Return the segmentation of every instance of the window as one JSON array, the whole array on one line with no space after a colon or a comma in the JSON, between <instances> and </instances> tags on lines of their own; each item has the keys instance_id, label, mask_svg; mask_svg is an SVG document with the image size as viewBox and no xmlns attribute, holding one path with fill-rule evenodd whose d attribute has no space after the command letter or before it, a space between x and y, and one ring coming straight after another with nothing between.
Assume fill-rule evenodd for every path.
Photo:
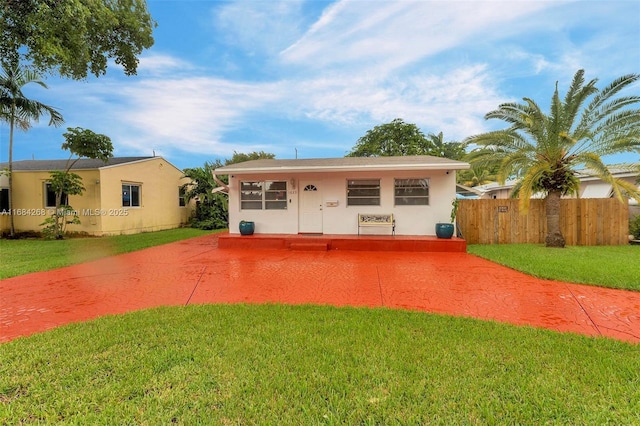
<instances>
[{"instance_id":1,"label":"window","mask_svg":"<svg viewBox=\"0 0 640 426\"><path fill-rule=\"evenodd\" d=\"M429 205L429 179L423 178L413 178L409 179L395 179L395 206L418 205Z\"/></svg>"},{"instance_id":2,"label":"window","mask_svg":"<svg viewBox=\"0 0 640 426\"><path fill-rule=\"evenodd\" d=\"M45 208L56 208L56 195L49 182L45 182ZM61 201L61 205L69 205L68 195L63 191Z\"/></svg>"},{"instance_id":3,"label":"window","mask_svg":"<svg viewBox=\"0 0 640 426\"><path fill-rule=\"evenodd\" d=\"M368 180L347 180L347 206L359 206L380 205L380 179L370 179Z\"/></svg>"},{"instance_id":4,"label":"window","mask_svg":"<svg viewBox=\"0 0 640 426\"><path fill-rule=\"evenodd\" d=\"M122 184L122 207L140 207L141 191L141 186L134 184Z\"/></svg>"},{"instance_id":5,"label":"window","mask_svg":"<svg viewBox=\"0 0 640 426\"><path fill-rule=\"evenodd\" d=\"M178 195L179 205L181 207L185 207L186 205L185 192L186 192L185 188L181 187L179 187L179 191Z\"/></svg>"},{"instance_id":6,"label":"window","mask_svg":"<svg viewBox=\"0 0 640 426\"><path fill-rule=\"evenodd\" d=\"M245 181L240 183L241 195L241 209L246 210L250 210L254 209L259 210L282 210L287 209L287 181Z\"/></svg>"},{"instance_id":7,"label":"window","mask_svg":"<svg viewBox=\"0 0 640 426\"><path fill-rule=\"evenodd\" d=\"M3 188L1 189L0 190L0 213L8 213L9 211L9 189L7 188Z\"/></svg>"}]
</instances>

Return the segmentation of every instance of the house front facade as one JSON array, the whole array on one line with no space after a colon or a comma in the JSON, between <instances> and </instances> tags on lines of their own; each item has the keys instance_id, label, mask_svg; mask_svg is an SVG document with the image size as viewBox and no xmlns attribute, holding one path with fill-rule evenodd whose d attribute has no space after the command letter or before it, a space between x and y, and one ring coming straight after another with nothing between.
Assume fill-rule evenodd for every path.
<instances>
[{"instance_id":1,"label":"house front facade","mask_svg":"<svg viewBox=\"0 0 640 426\"><path fill-rule=\"evenodd\" d=\"M121 157L110 159L106 164L100 160L82 159L76 162L71 171L81 176L85 192L81 195L72 195L64 197L80 220L80 225L68 225L67 231L99 236L139 233L175 228L185 224L190 218L191 208L181 196L180 187L187 182L180 170L161 157ZM5 174L0 179L1 202L0 211L0 232L7 233L10 228L10 214L13 214L16 232L42 231L41 223L55 211L55 195L49 187L50 170L65 170L67 160L27 160L13 162L13 205L10 212L8 208L8 178ZM9 166L4 162L0 167L4 169Z\"/></svg>"},{"instance_id":2,"label":"house front facade","mask_svg":"<svg viewBox=\"0 0 640 426\"><path fill-rule=\"evenodd\" d=\"M456 197L456 170L469 168L468 163L430 156L407 156L403 157L351 157L327 159L255 160L230 165L214 170L215 175L228 175L229 213L229 233L239 233L240 221L254 222L256 234L392 234L393 228L382 226L359 227L359 215L393 215L396 235L435 235L435 223L450 221L452 202Z\"/></svg>"}]
</instances>

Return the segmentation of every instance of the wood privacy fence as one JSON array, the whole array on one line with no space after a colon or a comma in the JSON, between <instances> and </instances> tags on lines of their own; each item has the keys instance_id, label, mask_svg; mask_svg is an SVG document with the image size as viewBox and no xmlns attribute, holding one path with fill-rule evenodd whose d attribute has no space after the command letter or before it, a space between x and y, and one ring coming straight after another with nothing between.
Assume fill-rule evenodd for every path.
<instances>
[{"instance_id":1,"label":"wood privacy fence","mask_svg":"<svg viewBox=\"0 0 640 426\"><path fill-rule=\"evenodd\" d=\"M470 244L544 243L546 234L546 212L544 200L532 199L527 214L520 214L519 199L469 199L459 201L457 220L458 226L463 238ZM567 245L619 245L628 244L629 222L627 203L622 203L615 199L562 199L560 216L561 230Z\"/></svg>"}]
</instances>

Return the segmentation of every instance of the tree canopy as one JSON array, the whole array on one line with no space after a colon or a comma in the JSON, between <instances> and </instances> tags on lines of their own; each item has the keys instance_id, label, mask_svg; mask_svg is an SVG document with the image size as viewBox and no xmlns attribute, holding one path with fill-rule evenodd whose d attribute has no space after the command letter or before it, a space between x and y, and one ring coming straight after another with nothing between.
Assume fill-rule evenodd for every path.
<instances>
[{"instance_id":1,"label":"tree canopy","mask_svg":"<svg viewBox=\"0 0 640 426\"><path fill-rule=\"evenodd\" d=\"M524 103L505 103L487 114L485 118L502 120L509 124L508 128L470 137L467 142L479 146L467 159L474 165L499 165L499 180L502 184L508 178L519 179L511 196L519 196L522 207L526 209L533 194L540 193L546 197L547 231L546 246L564 247L564 239L560 231L559 212L559 201L561 196L576 193L579 188L579 181L576 175L577 169L586 169L594 176L611 185L615 196L621 201L630 196L640 201L640 192L634 184L613 177L602 158L607 155L640 150L640 96L634 94L621 96L620 92L640 79L639 74L629 74L616 79L600 91L596 86L597 78L585 83L584 70L578 70L563 100L560 96L557 82L548 113L544 112L535 101L529 98L523 98Z\"/></svg>"},{"instance_id":2,"label":"tree canopy","mask_svg":"<svg viewBox=\"0 0 640 426\"><path fill-rule=\"evenodd\" d=\"M359 139L356 144L346 156L351 157L403 156L414 155L429 155L454 159L460 159L466 154L464 144L457 142L445 142L442 131L438 135L431 133L426 136L415 124L405 122L399 117L388 123L376 126Z\"/></svg>"},{"instance_id":3,"label":"tree canopy","mask_svg":"<svg viewBox=\"0 0 640 426\"><path fill-rule=\"evenodd\" d=\"M225 165L228 165L248 161L252 160L265 159L271 159L275 158L275 154L269 153L262 151L257 152L257 151L252 152L247 154L243 153L239 153L234 151L233 155L231 159L225 159Z\"/></svg>"},{"instance_id":4,"label":"tree canopy","mask_svg":"<svg viewBox=\"0 0 640 426\"><path fill-rule=\"evenodd\" d=\"M58 72L61 76L77 79L86 78L89 72L98 77L106 72L108 59L113 58L115 62L123 67L126 75L133 75L137 73L138 57L144 49L150 48L155 43L151 33L156 25L148 11L146 0L5 0L0 14L0 54L3 60L14 64L27 63L39 72Z\"/></svg>"},{"instance_id":5,"label":"tree canopy","mask_svg":"<svg viewBox=\"0 0 640 426\"><path fill-rule=\"evenodd\" d=\"M420 129L415 124L407 123L399 117L388 123L376 126L359 139L356 144L347 155L347 157L366 157L389 156L426 155L432 146Z\"/></svg>"}]
</instances>

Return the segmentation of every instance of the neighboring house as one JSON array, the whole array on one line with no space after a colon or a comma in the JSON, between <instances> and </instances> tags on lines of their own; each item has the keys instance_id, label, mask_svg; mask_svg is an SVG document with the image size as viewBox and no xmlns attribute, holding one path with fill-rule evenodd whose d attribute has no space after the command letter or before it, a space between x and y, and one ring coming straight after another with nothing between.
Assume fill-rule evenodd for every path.
<instances>
[{"instance_id":1,"label":"neighboring house","mask_svg":"<svg viewBox=\"0 0 640 426\"><path fill-rule=\"evenodd\" d=\"M358 234L391 234L390 230L381 226L370 226L359 230L357 214L393 214L395 221L395 234L400 235L435 235L435 223L450 221L452 202L456 197L456 170L469 169L468 163L430 156L406 156L402 157L355 157L316 159L293 159L285 160L267 159L242 162L218 168L213 172L218 175L229 175L229 233L239 233L239 224L242 220L255 222L255 232L267 234Z\"/></svg>"},{"instance_id":2,"label":"neighboring house","mask_svg":"<svg viewBox=\"0 0 640 426\"><path fill-rule=\"evenodd\" d=\"M580 181L579 198L608 198L612 197L612 190L611 185L589 174L587 170L579 170L577 176ZM479 191L483 199L507 199L517 181L508 181L501 185L495 182L474 187L475 190ZM620 165L610 166L609 169L614 177L633 183L637 182L638 177L640 173L637 164L633 165ZM631 205L638 204L633 198L630 202ZM543 198L538 193L533 198Z\"/></svg>"},{"instance_id":3,"label":"neighboring house","mask_svg":"<svg viewBox=\"0 0 640 426\"><path fill-rule=\"evenodd\" d=\"M85 190L83 194L65 197L81 221L81 225L69 225L66 231L98 235L108 235L127 234L175 228L187 222L190 216L190 207L181 196L180 186L188 181L183 177L183 172L161 157L121 157L111 159L106 163L100 160L80 159L74 165L71 171L81 176ZM13 162L13 182L14 194L12 207L16 232L42 230L41 222L55 210L55 196L48 184L51 170L64 170L68 160L26 160ZM8 177L4 173L0 178L0 232L7 233L10 227L8 204ZM5 171L9 164L1 163L0 168Z\"/></svg>"}]
</instances>

